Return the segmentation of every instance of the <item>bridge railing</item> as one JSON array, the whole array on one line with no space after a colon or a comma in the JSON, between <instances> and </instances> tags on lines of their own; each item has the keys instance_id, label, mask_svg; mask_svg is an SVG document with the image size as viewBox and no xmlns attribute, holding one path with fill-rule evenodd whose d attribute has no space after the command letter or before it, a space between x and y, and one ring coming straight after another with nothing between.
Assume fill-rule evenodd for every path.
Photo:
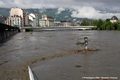
<instances>
[{"instance_id":1,"label":"bridge railing","mask_svg":"<svg viewBox=\"0 0 120 80\"><path fill-rule=\"evenodd\" d=\"M3 43L4 42L17 33L21 31L20 30L18 27L14 27L4 24L0 23L0 43Z\"/></svg>"}]
</instances>

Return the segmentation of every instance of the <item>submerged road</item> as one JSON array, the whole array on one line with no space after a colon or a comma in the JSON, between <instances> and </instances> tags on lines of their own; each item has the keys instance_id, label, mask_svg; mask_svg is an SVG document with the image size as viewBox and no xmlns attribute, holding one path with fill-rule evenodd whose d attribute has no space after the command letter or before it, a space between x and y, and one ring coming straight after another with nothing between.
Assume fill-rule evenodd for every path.
<instances>
[{"instance_id":1,"label":"submerged road","mask_svg":"<svg viewBox=\"0 0 120 80\"><path fill-rule=\"evenodd\" d=\"M43 32L23 33L19 33L16 35L10 40L0 46L0 80L29 80L28 75L27 66L29 65L40 80L82 80L82 77L87 76L104 76L119 77L120 75L120 66L119 62L120 56L120 42L119 44L120 38L120 32L118 31L66 31L68 32L63 31L60 31L56 32ZM88 47L90 48L94 48L99 49L99 51L87 52L79 52L78 54L74 54L77 50L81 48L82 47L75 45L78 40L82 41L84 36L88 36L89 40L89 43Z\"/></svg>"}]
</instances>

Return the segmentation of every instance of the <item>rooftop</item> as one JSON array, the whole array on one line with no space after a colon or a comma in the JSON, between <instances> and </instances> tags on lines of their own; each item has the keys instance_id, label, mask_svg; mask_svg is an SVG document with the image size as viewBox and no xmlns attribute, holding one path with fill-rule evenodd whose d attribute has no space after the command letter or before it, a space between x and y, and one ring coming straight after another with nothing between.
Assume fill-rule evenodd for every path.
<instances>
[{"instance_id":1,"label":"rooftop","mask_svg":"<svg viewBox=\"0 0 120 80\"><path fill-rule=\"evenodd\" d=\"M114 16L110 19L113 20L117 20L119 19L115 16Z\"/></svg>"}]
</instances>

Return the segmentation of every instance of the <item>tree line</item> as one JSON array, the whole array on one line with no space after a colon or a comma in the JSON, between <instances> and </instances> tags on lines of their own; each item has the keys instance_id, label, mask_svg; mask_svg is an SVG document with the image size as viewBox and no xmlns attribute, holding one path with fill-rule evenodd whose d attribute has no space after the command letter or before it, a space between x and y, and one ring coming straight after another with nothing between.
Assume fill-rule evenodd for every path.
<instances>
[{"instance_id":1,"label":"tree line","mask_svg":"<svg viewBox=\"0 0 120 80\"><path fill-rule=\"evenodd\" d=\"M83 20L81 24L81 26L97 26L96 30L120 30L120 21L118 21L114 23L111 22L110 19L105 19L107 20L98 19L100 20Z\"/></svg>"}]
</instances>

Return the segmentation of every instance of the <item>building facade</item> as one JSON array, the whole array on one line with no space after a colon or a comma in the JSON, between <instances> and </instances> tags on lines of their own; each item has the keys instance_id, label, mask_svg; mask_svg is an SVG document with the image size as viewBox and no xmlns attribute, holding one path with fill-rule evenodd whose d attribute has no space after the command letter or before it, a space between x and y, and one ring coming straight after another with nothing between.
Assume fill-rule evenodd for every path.
<instances>
[{"instance_id":1,"label":"building facade","mask_svg":"<svg viewBox=\"0 0 120 80\"><path fill-rule=\"evenodd\" d=\"M70 21L61 21L61 26L66 27L70 27L72 25Z\"/></svg>"},{"instance_id":2,"label":"building facade","mask_svg":"<svg viewBox=\"0 0 120 80\"><path fill-rule=\"evenodd\" d=\"M34 27L36 27L36 15L34 13L30 13L29 16L29 26Z\"/></svg>"},{"instance_id":3,"label":"building facade","mask_svg":"<svg viewBox=\"0 0 120 80\"><path fill-rule=\"evenodd\" d=\"M23 10L20 8L11 8L10 12L10 16L14 16L15 15L19 16L23 18Z\"/></svg>"},{"instance_id":4,"label":"building facade","mask_svg":"<svg viewBox=\"0 0 120 80\"><path fill-rule=\"evenodd\" d=\"M20 16L15 15L13 16L8 17L6 21L4 22L8 25L18 27L22 27L23 25L23 18Z\"/></svg>"},{"instance_id":5,"label":"building facade","mask_svg":"<svg viewBox=\"0 0 120 80\"><path fill-rule=\"evenodd\" d=\"M24 26L23 24L24 24L23 11L22 9L18 8L11 8L10 12L10 16L6 19L5 23L8 25L18 27L20 28Z\"/></svg>"},{"instance_id":6,"label":"building facade","mask_svg":"<svg viewBox=\"0 0 120 80\"><path fill-rule=\"evenodd\" d=\"M54 26L54 18L51 17L46 15L42 15L41 19L39 19L39 23L40 27L49 27Z\"/></svg>"},{"instance_id":7,"label":"building facade","mask_svg":"<svg viewBox=\"0 0 120 80\"><path fill-rule=\"evenodd\" d=\"M23 17L23 26L25 27L29 26L29 16L27 12L25 11L24 10Z\"/></svg>"},{"instance_id":8,"label":"building facade","mask_svg":"<svg viewBox=\"0 0 120 80\"><path fill-rule=\"evenodd\" d=\"M111 23L115 23L118 22L118 18L115 16L113 16L110 20Z\"/></svg>"},{"instance_id":9,"label":"building facade","mask_svg":"<svg viewBox=\"0 0 120 80\"><path fill-rule=\"evenodd\" d=\"M4 24L6 19L8 19L4 16L0 15L0 23L3 23Z\"/></svg>"}]
</instances>

